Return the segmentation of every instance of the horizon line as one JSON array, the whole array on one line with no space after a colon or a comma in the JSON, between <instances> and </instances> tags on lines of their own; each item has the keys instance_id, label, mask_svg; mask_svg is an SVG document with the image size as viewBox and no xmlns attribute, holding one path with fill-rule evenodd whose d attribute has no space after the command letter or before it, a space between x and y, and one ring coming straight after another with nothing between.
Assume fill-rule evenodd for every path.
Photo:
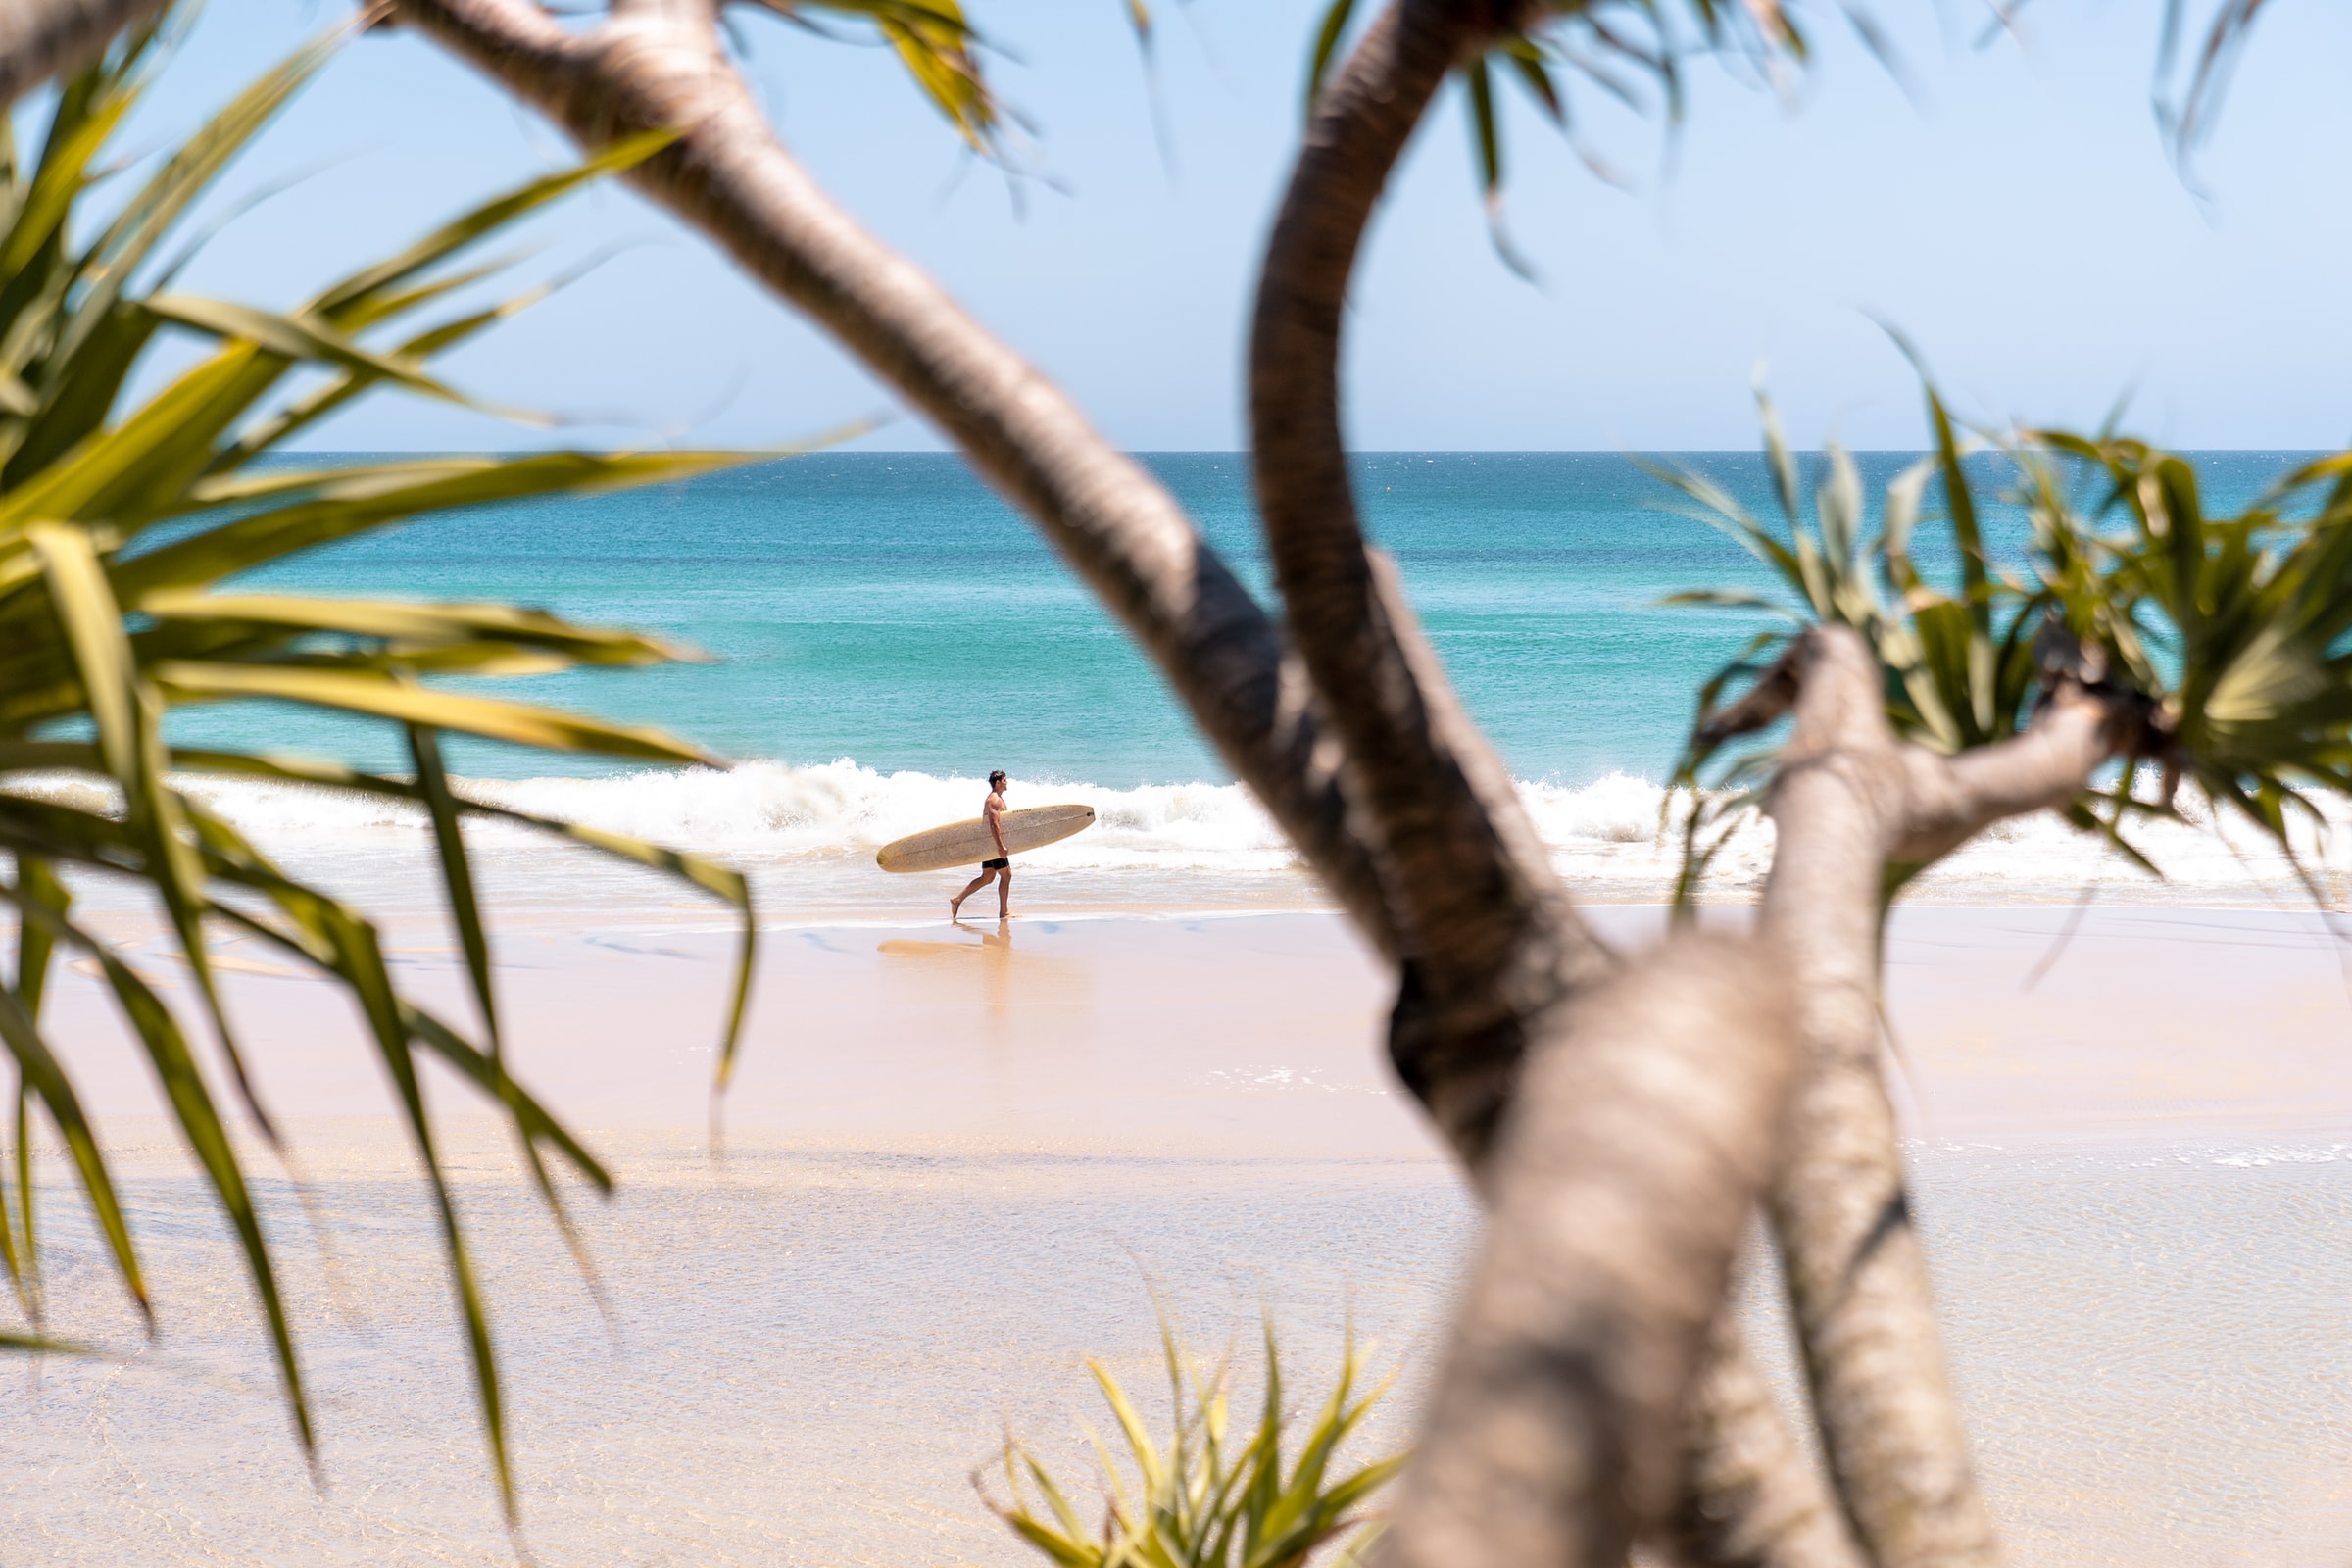
<instances>
[{"instance_id":1,"label":"horizon line","mask_svg":"<svg viewBox=\"0 0 2352 1568\"><path fill-rule=\"evenodd\" d=\"M494 457L518 458L567 450L608 454L665 452L730 452L777 463L823 457L888 458L922 457L964 459L967 455L955 448L818 448L796 452L778 452L763 448L661 444L642 446L482 448L460 447L313 448L275 449L264 455L274 458ZM1350 458L1416 457L1763 457L1760 447L1433 448L1349 448ZM2316 457L2344 450L2330 447L2166 446L2155 449L2182 456L2232 456ZM1121 455L1133 458L1171 457L1248 458L1250 448L1120 448ZM1923 447L1848 447L1842 449L1854 457L1923 457L1935 450ZM1796 456L1818 456L1825 447L1791 447ZM1969 457L1996 455L2003 449L1984 447L1965 454Z\"/></svg>"}]
</instances>

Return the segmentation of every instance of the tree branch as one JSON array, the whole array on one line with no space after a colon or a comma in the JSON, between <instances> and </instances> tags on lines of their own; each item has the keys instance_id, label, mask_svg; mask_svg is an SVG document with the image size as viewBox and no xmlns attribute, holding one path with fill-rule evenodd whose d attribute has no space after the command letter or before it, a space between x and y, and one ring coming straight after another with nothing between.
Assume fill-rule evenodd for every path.
<instances>
[{"instance_id":1,"label":"tree branch","mask_svg":"<svg viewBox=\"0 0 2352 1568\"><path fill-rule=\"evenodd\" d=\"M1494 1213L1382 1550L1387 1568L1522 1568L1533 1563L1621 1568L1635 1536L1662 1525L1678 1489L1686 1407L1754 1199L1772 1167L1796 1056L1785 980L1753 943L1693 933L1671 940L1610 981L1534 1020L1535 1047L1493 1154Z\"/></svg>"},{"instance_id":2,"label":"tree branch","mask_svg":"<svg viewBox=\"0 0 2352 1568\"><path fill-rule=\"evenodd\" d=\"M1607 972L1605 951L1572 911L1504 765L1464 715L1386 565L1367 547L1358 524L1341 431L1337 368L1347 292L1362 234L1396 161L1453 64L1503 24L1502 8L1461 0L1398 0L1377 19L1318 101L1269 243L1260 280L1250 350L1250 407L1259 502L1293 637L1344 742L1348 783L1374 837L1406 969L1390 1044L1399 1073L1430 1104L1450 1138L1474 1156L1503 1101L1523 1049L1523 1023L1566 991Z\"/></svg>"},{"instance_id":3,"label":"tree branch","mask_svg":"<svg viewBox=\"0 0 2352 1568\"><path fill-rule=\"evenodd\" d=\"M694 0L628 0L606 24L577 37L521 0L401 0L399 15L542 111L588 148L647 129L678 128L679 140L627 174L639 189L716 242L753 277L814 319L955 441L988 481L1024 511L1152 655L1203 732L1377 947L1393 956L1396 946L1369 854L1350 824L1337 774L1337 751L1300 663L1286 652L1280 632L1159 484L1134 461L1109 446L1057 388L978 325L919 270L874 239L832 203L778 143L717 42L710 5Z\"/></svg>"},{"instance_id":4,"label":"tree branch","mask_svg":"<svg viewBox=\"0 0 2352 1568\"><path fill-rule=\"evenodd\" d=\"M1487 1190L1490 1130L1512 1098L1532 1020L1610 970L1610 956L1573 912L1502 763L1465 716L1410 613L1389 562L1366 547L1356 515L1339 415L1337 367L1348 281L1363 232L1394 165L1444 77L1460 57L1519 21L1517 7L1403 0L1378 18L1317 104L1268 248L1251 342L1251 412L1260 504L1294 636L1346 740L1350 788L1371 819L1406 961L1390 1036L1392 1059ZM1796 1447L1776 1406L1767 1397L1699 1409L1707 1446L1691 1450L1690 1514L1715 1521L1702 1545L1736 1541L1773 1568L1853 1568L1820 1477ZM1736 1329L1726 1330L1707 1388L1762 1388ZM1805 1516L1832 1521L1825 1531L1788 1528Z\"/></svg>"},{"instance_id":5,"label":"tree branch","mask_svg":"<svg viewBox=\"0 0 2352 1568\"><path fill-rule=\"evenodd\" d=\"M2110 758L2149 743L2144 701L2104 684L2060 628L2042 638L2046 702L2025 734L1951 758L1898 742L1886 718L1881 669L1860 637L1845 626L1817 626L1802 636L1755 692L1719 718L1747 729L1792 709L1796 719L1768 800L1779 837L1759 921L1764 936L1783 953L1799 993L1798 1017L1809 1064L1792 1105L1790 1152L1769 1202L1826 1450L1855 1536L1881 1568L1997 1564L1999 1551L1949 1384L1924 1253L1914 1229L1893 1113L1880 1068L1880 948L1887 864L1929 865L1997 820L2069 803Z\"/></svg>"},{"instance_id":6,"label":"tree branch","mask_svg":"<svg viewBox=\"0 0 2352 1568\"><path fill-rule=\"evenodd\" d=\"M1742 1339L1734 1304L1727 1293L1686 1418L1684 1479L1671 1526L1671 1537L1682 1563L1712 1568L1865 1568L1840 1511L1830 1497L1816 1468L1798 1445Z\"/></svg>"},{"instance_id":7,"label":"tree branch","mask_svg":"<svg viewBox=\"0 0 2352 1568\"><path fill-rule=\"evenodd\" d=\"M1708 751L1732 739L1762 731L1788 714L1795 705L1797 685L1792 668L1793 648L1779 659L1736 701L1711 714L1695 727L1691 746Z\"/></svg>"},{"instance_id":8,"label":"tree branch","mask_svg":"<svg viewBox=\"0 0 2352 1568\"><path fill-rule=\"evenodd\" d=\"M170 0L7 0L0 4L0 106L8 105L48 79L74 74L97 60L115 34L153 18L165 9Z\"/></svg>"},{"instance_id":9,"label":"tree branch","mask_svg":"<svg viewBox=\"0 0 2352 1568\"><path fill-rule=\"evenodd\" d=\"M2131 748L2139 722L2135 705L2126 698L2068 683L2052 693L2027 732L2003 742L1945 759L1911 748L1904 753L1906 812L1890 858L1914 864L1930 864L1998 820L2065 806L2081 793L2103 762Z\"/></svg>"},{"instance_id":10,"label":"tree branch","mask_svg":"<svg viewBox=\"0 0 2352 1568\"><path fill-rule=\"evenodd\" d=\"M1948 802L1962 810L1971 798L1953 764L1898 746L1886 715L1879 665L1856 634L1841 625L1811 629L1791 651L1788 666L1796 683L1795 724L1768 798L1779 838L1758 922L1798 991L1797 1022L1809 1061L1791 1106L1788 1151L1769 1201L1827 1455L1856 1538L1879 1568L1937 1568L1997 1563L1999 1555L1949 1384L1924 1257L1913 1226L1893 1115L1879 1067L1880 1012L1878 978L1884 871L1889 853L1909 836L1913 777L1938 779ZM1999 764L1976 772L2004 776Z\"/></svg>"}]
</instances>

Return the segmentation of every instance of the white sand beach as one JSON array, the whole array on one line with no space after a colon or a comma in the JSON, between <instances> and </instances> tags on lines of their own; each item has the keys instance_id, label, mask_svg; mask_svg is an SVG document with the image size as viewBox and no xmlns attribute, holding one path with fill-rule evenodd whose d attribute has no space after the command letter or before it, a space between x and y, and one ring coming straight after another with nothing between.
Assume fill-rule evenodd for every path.
<instances>
[{"instance_id":1,"label":"white sand beach","mask_svg":"<svg viewBox=\"0 0 2352 1568\"><path fill-rule=\"evenodd\" d=\"M1009 925L835 924L763 931L756 1012L713 1158L707 1099L728 939L699 914L645 906L591 921L509 921L500 975L520 1072L612 1162L618 1197L574 1197L611 1308L602 1318L493 1128L453 1085L436 1085L511 1378L527 1545L544 1563L1020 1562L1024 1551L984 1512L969 1484L1009 1424L1082 1474L1087 1354L1151 1387L1154 1286L1211 1348L1270 1305L1303 1371L1320 1375L1349 1319L1405 1374L1374 1444L1401 1442L1476 1224L1474 1207L1380 1057L1381 977L1336 915L1058 918L1044 906ZM1957 1368L1996 1507L2022 1563L2335 1561L2352 1536L2352 1396L2332 1371L2352 1326L2352 1018L2336 943L2317 915L2095 906L2053 958L2069 909L1924 907L1899 914L1888 950L1897 1072ZM264 1184L320 1404L323 1487L314 1490L286 1431L241 1280L127 1050L89 1053L84 1078L123 1166L164 1306L162 1339L146 1349L65 1197L57 1197L59 1319L127 1353L122 1362L49 1363L6 1392L24 1433L0 1495L10 1535L45 1563L191 1562L512 1562L484 1473L425 1197L340 998L250 956L229 970L232 1001L328 1224L324 1256L279 1180ZM411 979L460 1006L453 955L421 927L399 942ZM76 976L56 1003L74 1039L112 1032L93 986ZM1644 941L1663 911L1621 906L1594 914L1615 941Z\"/></svg>"}]
</instances>

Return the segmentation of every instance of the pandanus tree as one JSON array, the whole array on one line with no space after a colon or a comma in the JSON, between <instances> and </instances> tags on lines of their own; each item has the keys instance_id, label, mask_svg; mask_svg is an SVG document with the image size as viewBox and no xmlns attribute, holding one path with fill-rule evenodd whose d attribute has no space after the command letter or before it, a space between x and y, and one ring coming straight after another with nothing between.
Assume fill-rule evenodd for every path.
<instances>
[{"instance_id":1,"label":"pandanus tree","mask_svg":"<svg viewBox=\"0 0 2352 1568\"><path fill-rule=\"evenodd\" d=\"M1915 874L2001 818L2050 808L2127 850L2136 814L2173 810L2183 788L2248 815L2291 851L2318 796L2352 789L2342 631L2352 620L2350 459L2302 469L2237 516L2207 518L2188 464L2123 440L2012 436L2011 466L2035 527L2027 553L1996 560L1977 527L1981 483L1940 402L1929 400L1934 459L1897 479L1874 511L1842 459L1811 499L1775 436L1768 454L1784 517L1766 525L1690 481L1788 585L1788 629L1709 683L1682 774L1694 789L1688 890L1717 836L1759 809L1777 833L1761 906L1745 929L1680 930L1646 953L1615 953L1592 932L1552 867L1499 760L1455 699L1390 563L1364 539L1349 482L1337 374L1348 290L1363 233L1404 146L1449 78L1463 78L1490 189L1499 181L1495 81L1517 81L1557 117L1576 73L1649 72L1673 98L1690 48L1777 63L1805 57L1800 20L1773 2L1392 0L1366 21L1336 5L1316 40L1308 118L1260 273L1249 361L1253 475L1284 619L1270 617L1146 469L1108 445L1061 392L834 203L774 136L725 49L717 0L618 0L581 26L525 0L401 0L374 15L419 30L541 112L818 325L930 420L1048 537L1135 638L1396 978L1387 1050L1487 1204L1488 1226L1381 1552L1409 1564L1619 1563L1645 1537L1696 1563L1949 1565L1998 1558L1949 1385L1879 1055L1879 939L1889 902ZM954 0L766 0L789 19L870 24L962 133L985 150L999 124L969 24ZM1788 1289L1826 1470L1815 1470L1767 1390L1725 1303L1741 1235L1762 1211ZM9 85L34 80L144 8L137 0L19 0L0 38ZM2168 110L2178 149L2192 146L2255 5L2223 6ZM1909 543L1923 525L1947 531L1957 576L1918 571Z\"/></svg>"}]
</instances>

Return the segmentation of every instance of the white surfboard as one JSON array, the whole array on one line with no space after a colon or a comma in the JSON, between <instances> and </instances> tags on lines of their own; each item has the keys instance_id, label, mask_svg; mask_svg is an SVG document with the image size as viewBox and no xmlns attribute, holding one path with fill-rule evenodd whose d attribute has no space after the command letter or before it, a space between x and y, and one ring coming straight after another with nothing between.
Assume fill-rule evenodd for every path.
<instances>
[{"instance_id":1,"label":"white surfboard","mask_svg":"<svg viewBox=\"0 0 2352 1568\"><path fill-rule=\"evenodd\" d=\"M907 873L976 865L999 855L984 819L977 817L905 836L882 847L875 858L885 872ZM1000 818L1006 848L1014 854L1036 849L1075 835L1094 823L1097 811L1090 806L1071 804L1010 809Z\"/></svg>"}]
</instances>

